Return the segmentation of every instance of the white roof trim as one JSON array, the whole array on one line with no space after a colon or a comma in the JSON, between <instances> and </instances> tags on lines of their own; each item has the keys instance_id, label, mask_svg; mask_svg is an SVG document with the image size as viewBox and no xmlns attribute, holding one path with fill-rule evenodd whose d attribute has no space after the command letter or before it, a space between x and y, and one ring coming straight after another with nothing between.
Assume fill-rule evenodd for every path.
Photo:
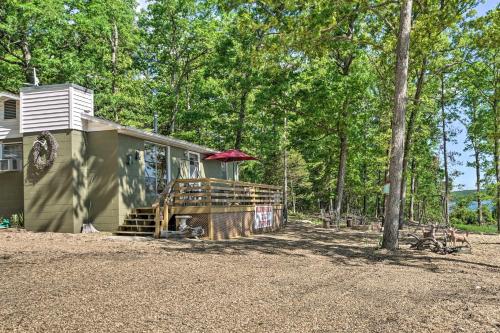
<instances>
[{"instance_id":1,"label":"white roof trim","mask_svg":"<svg viewBox=\"0 0 500 333\"><path fill-rule=\"evenodd\" d=\"M124 126L114 122L88 115L82 114L81 116L84 120L101 125L99 130L117 130L119 133L143 139L152 142L169 146L177 147L196 152L207 154L216 153L217 151L209 148L182 140L148 132L131 127Z\"/></svg>"},{"instance_id":2,"label":"white roof trim","mask_svg":"<svg viewBox=\"0 0 500 333\"><path fill-rule=\"evenodd\" d=\"M20 99L19 95L13 94L8 92L0 91L0 99L7 99L20 100Z\"/></svg>"}]
</instances>

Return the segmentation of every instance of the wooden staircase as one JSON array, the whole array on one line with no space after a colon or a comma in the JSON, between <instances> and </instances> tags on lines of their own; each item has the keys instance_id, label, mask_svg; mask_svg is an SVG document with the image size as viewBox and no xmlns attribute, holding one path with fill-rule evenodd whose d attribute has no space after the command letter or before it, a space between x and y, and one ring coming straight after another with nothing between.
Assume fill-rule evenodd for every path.
<instances>
[{"instance_id":1,"label":"wooden staircase","mask_svg":"<svg viewBox=\"0 0 500 333\"><path fill-rule=\"evenodd\" d=\"M114 235L140 236L147 237L147 236L154 237L155 227L155 212L154 208L150 207L142 207L136 208L124 219L124 224L119 225L118 229Z\"/></svg>"}]
</instances>

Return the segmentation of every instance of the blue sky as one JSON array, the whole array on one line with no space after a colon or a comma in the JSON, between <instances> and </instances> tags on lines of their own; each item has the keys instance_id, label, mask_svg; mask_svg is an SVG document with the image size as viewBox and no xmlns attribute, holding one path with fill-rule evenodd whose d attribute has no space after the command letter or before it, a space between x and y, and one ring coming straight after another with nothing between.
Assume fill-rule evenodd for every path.
<instances>
[{"instance_id":1,"label":"blue sky","mask_svg":"<svg viewBox=\"0 0 500 333\"><path fill-rule=\"evenodd\" d=\"M451 167L452 171L457 170L462 173L455 181L455 186L454 190L461 189L473 189L475 186L475 172L473 168L466 166L467 162L471 160L471 152L465 151L466 134L465 129L461 123L456 122L451 125L460 131L455 138L455 142L451 142L449 145L450 151L460 153L460 156L457 156L457 162L460 163ZM487 0L476 6L477 16L483 16L488 11L494 8L500 2L497 0ZM139 0L139 7L142 8L146 7L147 0Z\"/></svg>"},{"instance_id":2,"label":"blue sky","mask_svg":"<svg viewBox=\"0 0 500 333\"><path fill-rule=\"evenodd\" d=\"M462 165L456 165L451 167L452 170L457 170L462 173L455 181L455 186L454 190L465 189L474 189L476 185L474 168L466 166L467 162L472 160L471 151L465 151L466 131L462 124L458 122L454 122L451 126L461 131L455 138L456 143L450 143L450 151L459 153L461 155L457 157L457 161ZM499 2L494 0L488 0L476 6L477 16L482 16L486 14L486 12L497 6Z\"/></svg>"}]
</instances>

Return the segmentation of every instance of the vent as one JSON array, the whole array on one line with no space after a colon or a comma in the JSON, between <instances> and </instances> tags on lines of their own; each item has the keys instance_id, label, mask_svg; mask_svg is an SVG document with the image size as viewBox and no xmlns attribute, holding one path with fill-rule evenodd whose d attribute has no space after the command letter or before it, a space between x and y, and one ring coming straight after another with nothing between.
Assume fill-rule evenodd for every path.
<instances>
[{"instance_id":1,"label":"vent","mask_svg":"<svg viewBox=\"0 0 500 333\"><path fill-rule=\"evenodd\" d=\"M16 101L14 100L8 100L4 102L4 120L7 120L16 119L16 108L17 110Z\"/></svg>"}]
</instances>

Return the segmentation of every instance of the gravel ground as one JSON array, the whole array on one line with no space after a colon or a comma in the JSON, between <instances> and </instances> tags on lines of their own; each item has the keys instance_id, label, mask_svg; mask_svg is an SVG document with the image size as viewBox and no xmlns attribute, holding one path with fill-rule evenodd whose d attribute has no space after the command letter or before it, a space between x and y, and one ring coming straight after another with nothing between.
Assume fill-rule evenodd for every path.
<instances>
[{"instance_id":1,"label":"gravel ground","mask_svg":"<svg viewBox=\"0 0 500 333\"><path fill-rule=\"evenodd\" d=\"M19 232L0 232L0 331L5 332L500 332L500 236L471 236L473 253L444 256L404 249L395 255L375 249L380 235L374 233L350 231L334 232L296 221L283 232L236 240L215 242L205 241L143 240L112 237L105 234L83 235Z\"/></svg>"}]
</instances>

